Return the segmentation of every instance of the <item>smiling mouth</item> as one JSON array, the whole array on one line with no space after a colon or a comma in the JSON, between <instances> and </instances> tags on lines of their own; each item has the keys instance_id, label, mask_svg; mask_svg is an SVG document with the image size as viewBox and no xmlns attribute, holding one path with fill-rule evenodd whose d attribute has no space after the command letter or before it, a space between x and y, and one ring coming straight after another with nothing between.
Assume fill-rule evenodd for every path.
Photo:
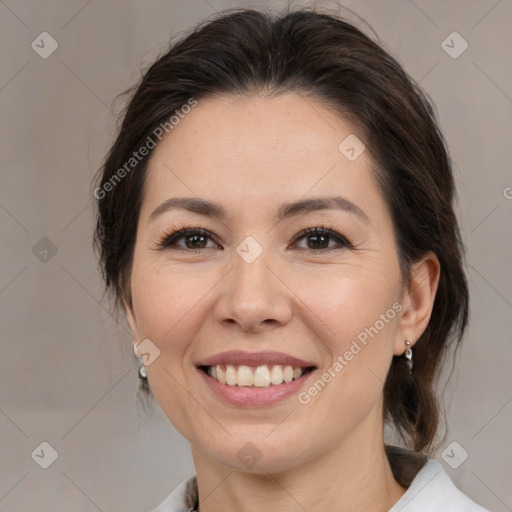
<instances>
[{"instance_id":1,"label":"smiling mouth","mask_svg":"<svg viewBox=\"0 0 512 512\"><path fill-rule=\"evenodd\" d=\"M277 386L297 380L307 373L313 371L316 367L295 367L288 365L265 365L255 366L224 364L218 364L210 366L199 366L199 369L215 380L228 386L237 387L243 387L264 388L273 386Z\"/></svg>"}]
</instances>

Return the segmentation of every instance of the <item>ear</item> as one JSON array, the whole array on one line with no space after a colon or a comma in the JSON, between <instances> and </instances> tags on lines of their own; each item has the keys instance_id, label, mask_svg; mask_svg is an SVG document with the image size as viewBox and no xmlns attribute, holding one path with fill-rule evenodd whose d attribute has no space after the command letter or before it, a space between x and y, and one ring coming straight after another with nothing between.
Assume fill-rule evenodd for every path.
<instances>
[{"instance_id":1,"label":"ear","mask_svg":"<svg viewBox=\"0 0 512 512\"><path fill-rule=\"evenodd\" d=\"M428 325L431 315L435 297L439 283L440 271L440 263L435 253L429 250L421 259L413 264L411 270L411 283L404 292L401 303L403 307L402 314L397 329L397 339L395 340L394 355L402 355L406 348L405 341L410 340L413 346L423 333Z\"/></svg>"},{"instance_id":2,"label":"ear","mask_svg":"<svg viewBox=\"0 0 512 512\"><path fill-rule=\"evenodd\" d=\"M123 305L126 315L127 319L132 335L134 342L137 343L140 338L136 319L131 305L123 298Z\"/></svg>"}]
</instances>

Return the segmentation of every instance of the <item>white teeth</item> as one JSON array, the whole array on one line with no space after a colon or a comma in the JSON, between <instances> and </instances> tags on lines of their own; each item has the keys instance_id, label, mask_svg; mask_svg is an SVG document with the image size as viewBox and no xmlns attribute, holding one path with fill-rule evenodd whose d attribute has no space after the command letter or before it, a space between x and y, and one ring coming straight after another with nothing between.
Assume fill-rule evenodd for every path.
<instances>
[{"instance_id":1,"label":"white teeth","mask_svg":"<svg viewBox=\"0 0 512 512\"><path fill-rule=\"evenodd\" d=\"M235 369L232 365L227 365L225 375L226 384L233 386L237 384L237 373Z\"/></svg>"},{"instance_id":2,"label":"white teeth","mask_svg":"<svg viewBox=\"0 0 512 512\"><path fill-rule=\"evenodd\" d=\"M270 375L271 383L275 385L281 384L283 381L283 371L281 366L279 365L274 365Z\"/></svg>"},{"instance_id":3,"label":"white teeth","mask_svg":"<svg viewBox=\"0 0 512 512\"><path fill-rule=\"evenodd\" d=\"M253 385L257 387L266 387L270 386L270 373L267 366L258 366L254 372Z\"/></svg>"},{"instance_id":4,"label":"white teeth","mask_svg":"<svg viewBox=\"0 0 512 512\"><path fill-rule=\"evenodd\" d=\"M225 373L222 369L220 365L216 365L217 379L220 383L225 384L226 382Z\"/></svg>"},{"instance_id":5,"label":"white teeth","mask_svg":"<svg viewBox=\"0 0 512 512\"><path fill-rule=\"evenodd\" d=\"M242 365L240 365L238 369L237 376L237 384L240 386L252 386L253 384L253 374L251 370L248 366Z\"/></svg>"},{"instance_id":6,"label":"white teeth","mask_svg":"<svg viewBox=\"0 0 512 512\"><path fill-rule=\"evenodd\" d=\"M289 365L284 366L280 365L273 365L271 372L267 365L255 367L251 367L244 365L239 365L237 370L234 365L227 364L224 371L222 365L209 366L207 371L208 375L222 383L232 386L247 387L267 387L271 385L279 385L284 382L287 383L302 376L304 372L303 368L297 367L295 368Z\"/></svg>"},{"instance_id":7,"label":"white teeth","mask_svg":"<svg viewBox=\"0 0 512 512\"><path fill-rule=\"evenodd\" d=\"M289 366L285 366L284 370L283 371L283 378L285 383L291 382L293 379L294 374L293 367Z\"/></svg>"}]
</instances>

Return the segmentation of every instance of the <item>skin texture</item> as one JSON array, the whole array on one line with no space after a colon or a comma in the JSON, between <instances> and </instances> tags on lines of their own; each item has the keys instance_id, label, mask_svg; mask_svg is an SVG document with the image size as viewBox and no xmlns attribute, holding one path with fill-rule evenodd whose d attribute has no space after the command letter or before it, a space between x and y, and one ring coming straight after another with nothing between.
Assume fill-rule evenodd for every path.
<instances>
[{"instance_id":1,"label":"skin texture","mask_svg":"<svg viewBox=\"0 0 512 512\"><path fill-rule=\"evenodd\" d=\"M160 356L147 367L149 383L159 404L175 427L190 441L198 479L201 512L220 510L257 511L268 505L285 512L304 508L309 511L387 511L406 491L394 479L384 451L382 412L384 382L393 356L405 353L405 339L414 344L428 325L439 278L439 262L432 252L414 264L411 286L402 284L391 219L370 167L369 150L351 162L337 148L353 130L350 125L316 101L289 93L276 98L254 95L234 99L223 96L202 100L159 144L151 157L140 215L131 276L132 308L125 305L135 344L149 338L160 349ZM238 407L221 400L206 385L193 364L220 352L237 349L253 352L275 350L314 362L318 379L361 333L397 302L403 307L306 406L298 402L296 395L269 407ZM349 212L338 210L314 211L278 222L275 217L281 204L306 198L337 195L349 199L366 213L369 224ZM181 209L169 210L149 222L150 213L167 198L202 197L225 207L228 216L223 221ZM182 227L207 229L211 237L194 243L194 237L177 239L178 247L158 250L158 241ZM354 249L338 244L334 237L323 242L313 235L295 241L301 230L324 225L350 240ZM263 253L249 265L235 249L249 235L263 247ZM250 469L236 454L249 441L262 456Z\"/></svg>"}]
</instances>

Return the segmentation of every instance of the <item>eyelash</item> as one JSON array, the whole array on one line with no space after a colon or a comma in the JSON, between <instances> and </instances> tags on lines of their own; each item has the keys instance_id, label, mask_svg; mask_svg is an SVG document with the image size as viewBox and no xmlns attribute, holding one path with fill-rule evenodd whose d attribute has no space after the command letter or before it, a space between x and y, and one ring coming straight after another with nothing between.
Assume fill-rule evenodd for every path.
<instances>
[{"instance_id":1,"label":"eyelash","mask_svg":"<svg viewBox=\"0 0 512 512\"><path fill-rule=\"evenodd\" d=\"M217 243L210 235L209 231L201 227L174 227L175 231L166 234L157 240L157 244L158 250L182 250L194 253L208 249L204 248L191 249L184 247L177 247L175 242L187 236L200 235L208 238ZM333 239L341 246L350 249L354 249L353 244L345 237L336 232L332 227L326 227L322 225L317 227L304 229L297 234L294 238L293 243L297 242L308 236L329 236L329 243ZM309 254L313 253L326 252L338 249L341 247L331 247L320 249L313 249L299 248Z\"/></svg>"}]
</instances>

